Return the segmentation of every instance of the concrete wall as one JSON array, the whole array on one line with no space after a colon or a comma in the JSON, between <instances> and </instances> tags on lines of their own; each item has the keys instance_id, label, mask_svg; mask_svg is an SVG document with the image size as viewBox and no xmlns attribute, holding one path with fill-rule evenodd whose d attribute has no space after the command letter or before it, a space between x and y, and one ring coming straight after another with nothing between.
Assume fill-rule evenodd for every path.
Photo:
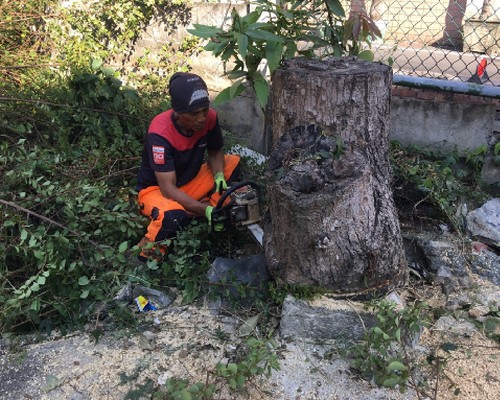
<instances>
[{"instance_id":1,"label":"concrete wall","mask_svg":"<svg viewBox=\"0 0 500 400\"><path fill-rule=\"evenodd\" d=\"M404 145L415 145L443 151L452 151L456 150L462 153L490 143L493 131L497 129L495 118L498 105L498 101L480 97L395 86L392 91L391 110L391 121L390 138L400 142ZM242 134L254 132L247 143L256 151L265 152L267 140L263 133L264 124L262 115L253 107L251 98L245 98L219 108L226 128Z\"/></svg>"},{"instance_id":2,"label":"concrete wall","mask_svg":"<svg viewBox=\"0 0 500 400\"><path fill-rule=\"evenodd\" d=\"M498 105L496 100L481 97L396 86L392 90L391 115L391 139L399 141L404 145L416 145L424 147L429 147L445 151L454 150L464 151L475 149L483 145L488 144L494 130L496 110Z\"/></svg>"}]
</instances>

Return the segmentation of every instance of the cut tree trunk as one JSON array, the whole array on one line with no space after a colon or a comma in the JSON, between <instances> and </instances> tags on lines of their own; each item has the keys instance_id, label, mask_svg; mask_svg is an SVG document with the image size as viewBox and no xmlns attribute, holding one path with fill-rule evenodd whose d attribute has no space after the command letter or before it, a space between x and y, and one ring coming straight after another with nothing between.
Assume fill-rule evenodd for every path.
<instances>
[{"instance_id":1,"label":"cut tree trunk","mask_svg":"<svg viewBox=\"0 0 500 400\"><path fill-rule=\"evenodd\" d=\"M392 78L390 66L362 61L353 56L322 61L297 58L288 61L273 74L272 99L273 150L270 155L269 168L276 179L268 188L271 221L265 228L265 252L269 268L274 277L289 284L315 286L342 293L371 294L375 291L385 292L406 281L406 265L399 223L390 185L389 142L390 101Z\"/></svg>"}]
</instances>

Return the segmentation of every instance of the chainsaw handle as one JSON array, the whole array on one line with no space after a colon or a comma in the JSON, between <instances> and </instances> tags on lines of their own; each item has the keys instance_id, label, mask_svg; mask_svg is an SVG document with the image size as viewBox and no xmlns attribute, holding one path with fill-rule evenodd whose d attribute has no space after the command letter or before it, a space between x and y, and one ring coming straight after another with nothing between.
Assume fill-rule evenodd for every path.
<instances>
[{"instance_id":1,"label":"chainsaw handle","mask_svg":"<svg viewBox=\"0 0 500 400\"><path fill-rule=\"evenodd\" d=\"M227 198L236 190L242 187L246 186L250 186L257 190L258 190L258 186L256 183L249 181L245 182L243 182L237 183L233 185L227 190L224 193L220 198L214 210L214 211L218 211L223 208L224 203Z\"/></svg>"}]
</instances>

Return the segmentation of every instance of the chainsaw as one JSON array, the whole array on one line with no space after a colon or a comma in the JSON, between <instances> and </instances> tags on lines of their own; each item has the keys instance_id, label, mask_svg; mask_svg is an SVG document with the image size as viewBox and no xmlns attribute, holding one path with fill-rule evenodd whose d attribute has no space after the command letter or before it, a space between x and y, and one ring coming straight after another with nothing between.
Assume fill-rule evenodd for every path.
<instances>
[{"instance_id":1,"label":"chainsaw","mask_svg":"<svg viewBox=\"0 0 500 400\"><path fill-rule=\"evenodd\" d=\"M212 215L212 221L211 225L213 230L222 231L226 230L229 225L234 225L238 230L249 229L257 241L262 245L263 237L263 233L262 229L258 224L260 221L259 190L258 185L253 182L241 182L233 185L223 193L213 210Z\"/></svg>"}]
</instances>

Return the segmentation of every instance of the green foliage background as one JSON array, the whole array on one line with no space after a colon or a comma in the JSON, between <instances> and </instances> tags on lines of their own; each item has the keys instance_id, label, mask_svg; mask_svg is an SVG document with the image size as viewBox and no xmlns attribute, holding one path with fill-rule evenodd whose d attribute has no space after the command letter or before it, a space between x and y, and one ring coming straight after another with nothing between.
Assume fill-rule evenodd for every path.
<instances>
[{"instance_id":1,"label":"green foliage background","mask_svg":"<svg viewBox=\"0 0 500 400\"><path fill-rule=\"evenodd\" d=\"M19 0L0 7L0 214L0 332L29 330L35 327L50 329L61 324L73 324L84 321L92 312L95 301L108 301L132 274L130 260L136 254L130 249L142 237L145 221L138 211L133 190L143 136L152 117L167 106L166 79L173 72L187 68L186 60L196 43L185 43L184 56L165 64L174 47L165 48L159 60L148 59L147 54L125 68L120 61L130 55L141 32L154 15L171 27L175 21L189 14L183 1L145 0L104 0L90 4L49 0Z\"/></svg>"}]
</instances>

